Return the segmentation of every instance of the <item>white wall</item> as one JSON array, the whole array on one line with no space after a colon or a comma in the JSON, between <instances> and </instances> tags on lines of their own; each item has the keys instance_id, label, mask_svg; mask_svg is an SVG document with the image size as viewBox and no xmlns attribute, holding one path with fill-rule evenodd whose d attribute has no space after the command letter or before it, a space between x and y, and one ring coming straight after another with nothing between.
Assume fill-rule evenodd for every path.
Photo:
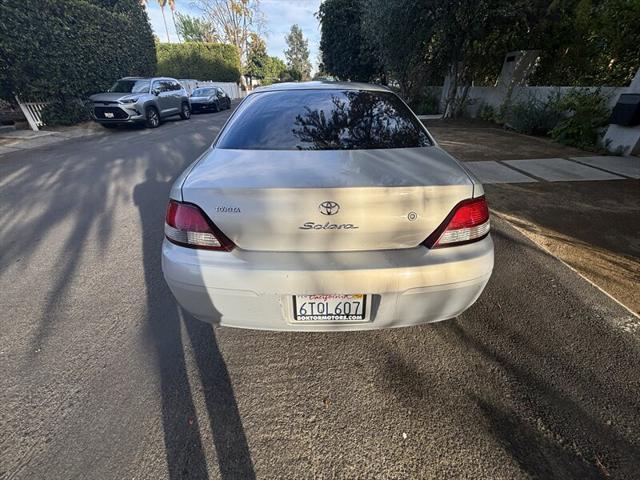
<instances>
[{"instance_id":1,"label":"white wall","mask_svg":"<svg viewBox=\"0 0 640 480\"><path fill-rule=\"evenodd\" d=\"M546 86L545 86L514 86L511 96L511 104L522 102L532 98L542 101L544 101L555 95L565 95L570 91L575 89L579 90L594 91L595 87ZM468 94L469 104L467 108L468 114L475 117L482 105L488 105L498 109L503 105L506 95L506 90L495 87L471 87ZM627 87L599 87L600 94L607 98L609 108L613 108L617 101L619 94L627 90Z\"/></svg>"}]
</instances>

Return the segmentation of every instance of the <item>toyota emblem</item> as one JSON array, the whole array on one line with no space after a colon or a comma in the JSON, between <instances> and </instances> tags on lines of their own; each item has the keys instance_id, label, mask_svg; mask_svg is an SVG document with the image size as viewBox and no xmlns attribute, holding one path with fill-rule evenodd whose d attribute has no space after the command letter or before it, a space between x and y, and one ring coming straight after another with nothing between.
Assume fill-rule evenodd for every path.
<instances>
[{"instance_id":1,"label":"toyota emblem","mask_svg":"<svg viewBox=\"0 0 640 480\"><path fill-rule=\"evenodd\" d=\"M326 215L334 215L338 213L340 209L340 207L338 203L331 201L323 201L319 206L319 210L321 214Z\"/></svg>"}]
</instances>

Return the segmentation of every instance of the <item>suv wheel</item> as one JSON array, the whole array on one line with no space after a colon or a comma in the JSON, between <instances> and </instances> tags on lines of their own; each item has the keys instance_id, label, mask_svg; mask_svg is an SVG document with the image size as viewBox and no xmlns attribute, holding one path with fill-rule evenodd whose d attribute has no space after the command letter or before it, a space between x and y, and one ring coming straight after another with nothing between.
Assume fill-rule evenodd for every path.
<instances>
[{"instance_id":1,"label":"suv wheel","mask_svg":"<svg viewBox=\"0 0 640 480\"><path fill-rule=\"evenodd\" d=\"M191 114L191 109L188 103L183 103L181 108L180 117L184 120L186 120L190 118Z\"/></svg>"},{"instance_id":2,"label":"suv wheel","mask_svg":"<svg viewBox=\"0 0 640 480\"><path fill-rule=\"evenodd\" d=\"M160 117L158 112L155 107L148 107L146 110L146 126L149 128L157 128L160 124Z\"/></svg>"}]
</instances>

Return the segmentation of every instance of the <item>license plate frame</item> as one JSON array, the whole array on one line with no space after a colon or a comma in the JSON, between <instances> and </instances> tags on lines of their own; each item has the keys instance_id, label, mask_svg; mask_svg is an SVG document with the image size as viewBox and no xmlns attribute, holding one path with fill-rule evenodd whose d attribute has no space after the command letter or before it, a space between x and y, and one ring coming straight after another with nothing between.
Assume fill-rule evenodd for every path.
<instances>
[{"instance_id":1,"label":"license plate frame","mask_svg":"<svg viewBox=\"0 0 640 480\"><path fill-rule=\"evenodd\" d=\"M316 294L312 295L294 295L291 297L292 301L292 320L296 323L318 324L323 323L365 323L370 321L370 295L364 294ZM301 313L302 308L305 308L306 314Z\"/></svg>"}]
</instances>

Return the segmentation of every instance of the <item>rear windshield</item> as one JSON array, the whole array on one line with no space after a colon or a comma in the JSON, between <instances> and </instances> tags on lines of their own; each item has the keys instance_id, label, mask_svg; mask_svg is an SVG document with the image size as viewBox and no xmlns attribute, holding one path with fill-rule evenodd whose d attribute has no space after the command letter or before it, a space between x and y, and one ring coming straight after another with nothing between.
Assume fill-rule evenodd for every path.
<instances>
[{"instance_id":1,"label":"rear windshield","mask_svg":"<svg viewBox=\"0 0 640 480\"><path fill-rule=\"evenodd\" d=\"M201 96L214 95L216 94L216 90L212 88L200 88L193 91L193 96Z\"/></svg>"},{"instance_id":2,"label":"rear windshield","mask_svg":"<svg viewBox=\"0 0 640 480\"><path fill-rule=\"evenodd\" d=\"M392 92L344 90L295 90L256 93L248 97L235 113L216 144L216 148L228 149L275 150L343 150L405 148L429 146L431 142L424 130L402 101Z\"/></svg>"},{"instance_id":3,"label":"rear windshield","mask_svg":"<svg viewBox=\"0 0 640 480\"><path fill-rule=\"evenodd\" d=\"M120 93L148 93L150 84L149 85L149 80L117 80L109 90L109 92Z\"/></svg>"}]
</instances>

